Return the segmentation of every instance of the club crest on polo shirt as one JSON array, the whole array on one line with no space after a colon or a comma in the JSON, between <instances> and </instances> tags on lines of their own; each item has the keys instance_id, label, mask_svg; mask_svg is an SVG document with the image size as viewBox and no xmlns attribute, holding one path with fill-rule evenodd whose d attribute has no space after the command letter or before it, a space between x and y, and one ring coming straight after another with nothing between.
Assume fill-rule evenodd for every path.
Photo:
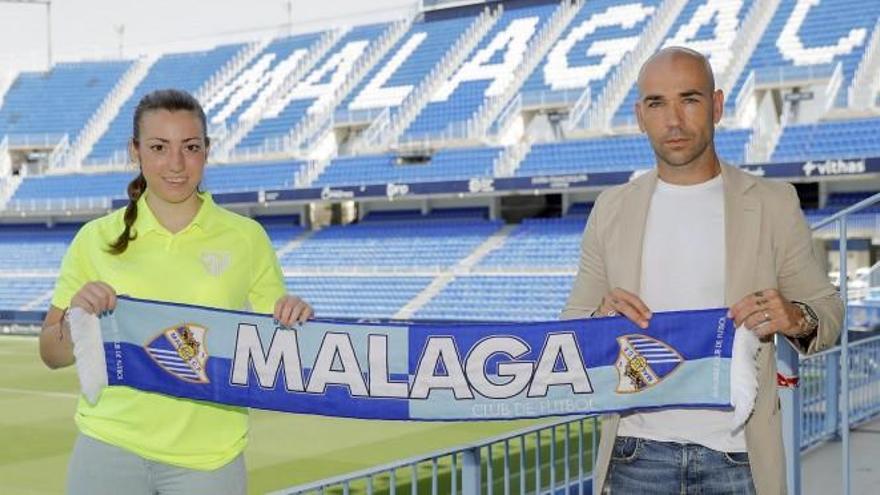
<instances>
[{"instance_id":1,"label":"club crest on polo shirt","mask_svg":"<svg viewBox=\"0 0 880 495\"><path fill-rule=\"evenodd\" d=\"M229 267L231 259L231 254L226 251L204 251L201 256L201 260L204 267L209 274L213 276L218 276L224 273Z\"/></svg>"},{"instance_id":2,"label":"club crest on polo shirt","mask_svg":"<svg viewBox=\"0 0 880 495\"><path fill-rule=\"evenodd\" d=\"M197 324L189 323L184 323L166 329L147 344L146 349L148 353L161 368L181 380L193 383L209 383L205 368L208 357L206 346L206 337L207 329Z\"/></svg>"},{"instance_id":3,"label":"club crest on polo shirt","mask_svg":"<svg viewBox=\"0 0 880 495\"><path fill-rule=\"evenodd\" d=\"M639 334L629 334L617 338L620 351L615 364L618 374L618 384L616 392L621 393L632 393L642 391L659 383L677 369L683 361L682 356L674 349L665 343L652 337Z\"/></svg>"}]
</instances>

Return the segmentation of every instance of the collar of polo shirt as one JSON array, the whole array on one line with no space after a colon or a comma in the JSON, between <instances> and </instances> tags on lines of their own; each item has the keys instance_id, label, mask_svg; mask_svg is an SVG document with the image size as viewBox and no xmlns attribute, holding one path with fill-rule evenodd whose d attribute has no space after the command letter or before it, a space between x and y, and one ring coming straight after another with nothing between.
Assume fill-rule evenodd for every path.
<instances>
[{"instance_id":1,"label":"collar of polo shirt","mask_svg":"<svg viewBox=\"0 0 880 495\"><path fill-rule=\"evenodd\" d=\"M137 203L138 209L138 214L133 226L136 232L148 233L149 232L156 232L164 234L172 235L158 220L147 203L146 198L149 193L148 189L139 199ZM217 207L213 200L212 195L207 192L198 192L197 195L203 201L196 215L190 223L178 233L186 232L195 227L202 229L208 229L216 218L217 212Z\"/></svg>"}]
</instances>

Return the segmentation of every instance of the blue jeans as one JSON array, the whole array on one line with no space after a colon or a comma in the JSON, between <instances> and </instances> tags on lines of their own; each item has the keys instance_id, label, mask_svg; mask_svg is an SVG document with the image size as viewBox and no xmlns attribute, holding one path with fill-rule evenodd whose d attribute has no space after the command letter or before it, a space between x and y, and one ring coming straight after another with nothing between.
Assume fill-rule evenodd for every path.
<instances>
[{"instance_id":1,"label":"blue jeans","mask_svg":"<svg viewBox=\"0 0 880 495\"><path fill-rule=\"evenodd\" d=\"M750 471L748 454L744 452L730 453L716 451L701 445L654 441L645 439L619 436L615 441L604 493L617 494L679 494L683 495L712 494L754 494L755 490Z\"/></svg>"}]
</instances>

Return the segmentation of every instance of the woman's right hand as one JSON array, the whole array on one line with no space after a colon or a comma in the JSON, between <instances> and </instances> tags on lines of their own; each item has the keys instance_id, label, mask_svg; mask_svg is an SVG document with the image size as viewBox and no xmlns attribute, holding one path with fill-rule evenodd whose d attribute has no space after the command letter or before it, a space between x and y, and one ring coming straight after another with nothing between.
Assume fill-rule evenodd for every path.
<instances>
[{"instance_id":1,"label":"woman's right hand","mask_svg":"<svg viewBox=\"0 0 880 495\"><path fill-rule=\"evenodd\" d=\"M80 307L90 314L99 315L109 310L115 309L117 299L115 290L109 285L103 282L97 281L93 281L84 284L71 300L70 307Z\"/></svg>"}]
</instances>

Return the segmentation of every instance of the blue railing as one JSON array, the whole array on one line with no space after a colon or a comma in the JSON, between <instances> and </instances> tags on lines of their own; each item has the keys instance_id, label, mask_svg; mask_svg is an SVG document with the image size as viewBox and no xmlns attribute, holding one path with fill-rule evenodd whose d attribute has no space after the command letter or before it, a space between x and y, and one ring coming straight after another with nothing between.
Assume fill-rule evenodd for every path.
<instances>
[{"instance_id":1,"label":"blue railing","mask_svg":"<svg viewBox=\"0 0 880 495\"><path fill-rule=\"evenodd\" d=\"M880 348L880 338L870 338L850 344L850 331L842 331L839 347L800 360L797 352L785 341L777 342L777 354L780 374L801 378L802 386L780 390L783 412L783 432L786 454L788 492L794 495L801 494L801 451L828 439L839 437L842 443L842 484L840 494L850 494L850 428L880 413L880 363L877 359ZM828 225L835 225L839 243L840 294L844 301L845 312L843 321L848 321L850 306L847 278L848 230L850 217L880 202L880 192L811 225L813 231L820 231ZM841 391L847 391L848 400L841 400Z\"/></svg>"},{"instance_id":2,"label":"blue railing","mask_svg":"<svg viewBox=\"0 0 880 495\"><path fill-rule=\"evenodd\" d=\"M837 438L841 430L840 398L841 382L840 370L841 348L837 347L816 354L803 359L800 364L800 387L802 411L801 436L801 450L809 449L827 440ZM850 344L849 358L850 422L851 426L872 418L880 414L880 336L873 336Z\"/></svg>"},{"instance_id":3,"label":"blue railing","mask_svg":"<svg viewBox=\"0 0 880 495\"><path fill-rule=\"evenodd\" d=\"M598 424L595 416L581 416L531 427L464 446L455 447L397 461L384 465L274 492L270 495L331 494L417 494L446 495L532 493L559 495L584 495L592 492L592 470L595 460Z\"/></svg>"}]
</instances>

